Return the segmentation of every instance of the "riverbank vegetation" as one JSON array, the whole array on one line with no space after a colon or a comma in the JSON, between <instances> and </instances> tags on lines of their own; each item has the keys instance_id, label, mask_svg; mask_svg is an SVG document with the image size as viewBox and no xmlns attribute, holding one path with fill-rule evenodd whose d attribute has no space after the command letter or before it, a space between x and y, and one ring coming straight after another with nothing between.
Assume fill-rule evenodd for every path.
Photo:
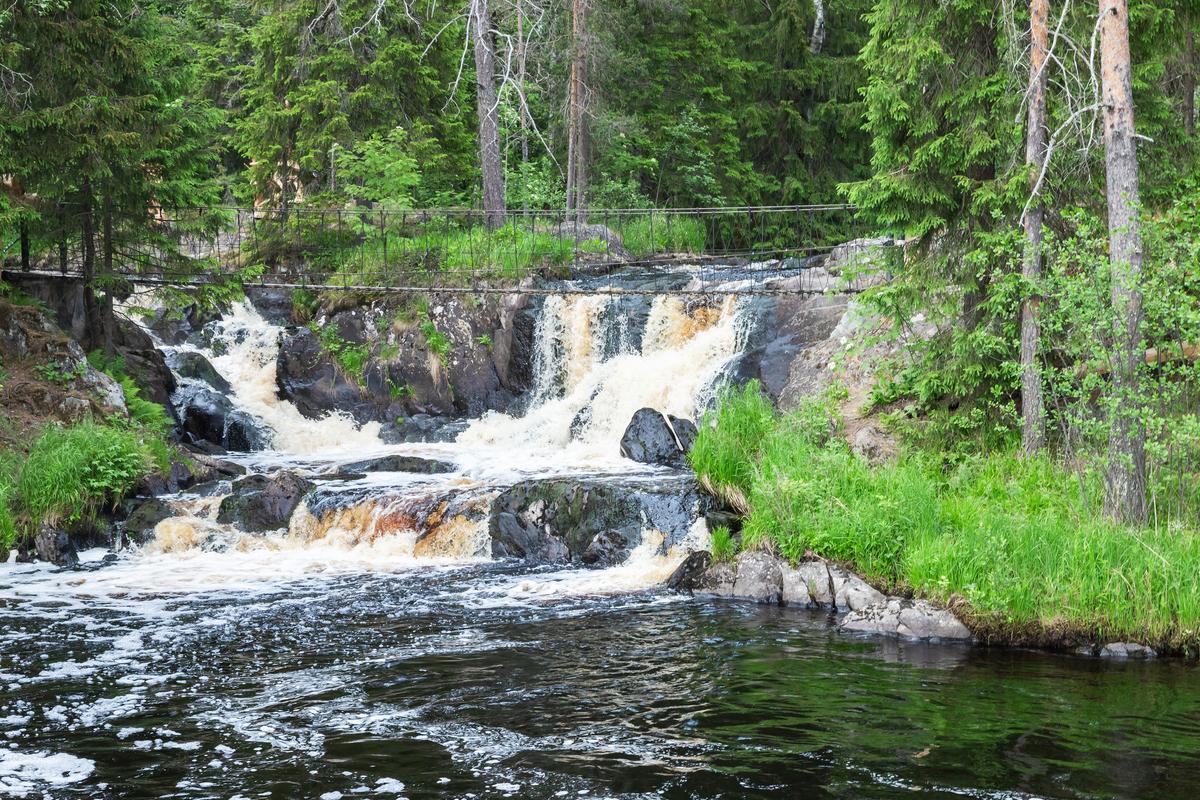
<instances>
[{"instance_id":1,"label":"riverbank vegetation","mask_svg":"<svg viewBox=\"0 0 1200 800\"><path fill-rule=\"evenodd\" d=\"M984 640L1059 645L1065 642L1134 640L1167 650L1200 655L1200 537L1188 520L1159 517L1156 524L1125 526L1102 515L1103 476L1094 470L1079 474L1048 456L1020 457L1016 448L948 457L946 452L910 447L891 463L871 464L853 452L838 430L838 395L828 394L789 413L777 413L755 385L727 393L701 430L690 459L702 481L746 515L738 548L768 547L795 561L813 553L847 564L889 592L922 596L954 607Z\"/></svg>"}]
</instances>

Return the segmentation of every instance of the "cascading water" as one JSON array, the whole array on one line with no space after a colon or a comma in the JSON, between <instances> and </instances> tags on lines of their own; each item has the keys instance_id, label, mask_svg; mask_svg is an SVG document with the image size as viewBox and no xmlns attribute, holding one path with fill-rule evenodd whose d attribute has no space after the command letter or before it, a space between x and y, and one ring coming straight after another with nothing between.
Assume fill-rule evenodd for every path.
<instances>
[{"instance_id":1,"label":"cascading water","mask_svg":"<svg viewBox=\"0 0 1200 800\"><path fill-rule=\"evenodd\" d=\"M335 412L319 420L306 419L293 404L278 397L276 367L282 328L268 323L249 301L244 300L234 304L222 318L210 324L212 346L202 351L232 387L232 402L263 424L269 433L272 449L301 456L324 452L331 453L379 446L377 423L357 424L349 414ZM182 345L187 349L199 349L189 345Z\"/></svg>"},{"instance_id":2,"label":"cascading water","mask_svg":"<svg viewBox=\"0 0 1200 800\"><path fill-rule=\"evenodd\" d=\"M680 297L661 295L651 301L639 348L633 349L626 313L607 313L620 305L622 298L602 296L549 297L535 332L536 378L533 404L524 416L487 413L460 436L460 442L522 449L551 449L578 460L616 458L621 435L635 411L647 407L684 418L698 417L711 399L722 370L741 348L744 332L736 298L730 295L717 305L699 304L690 309Z\"/></svg>"}]
</instances>

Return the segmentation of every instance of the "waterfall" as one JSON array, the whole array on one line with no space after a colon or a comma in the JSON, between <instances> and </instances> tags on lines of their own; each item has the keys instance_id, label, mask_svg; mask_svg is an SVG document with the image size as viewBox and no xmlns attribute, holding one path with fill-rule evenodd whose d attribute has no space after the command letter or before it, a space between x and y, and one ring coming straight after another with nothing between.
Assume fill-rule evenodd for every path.
<instances>
[{"instance_id":1,"label":"waterfall","mask_svg":"<svg viewBox=\"0 0 1200 800\"><path fill-rule=\"evenodd\" d=\"M693 418L706 407L721 369L737 354L741 338L737 300L730 295L717 305L698 303L689 306L680 296L658 295L652 301L639 347L633 348L628 309L620 307L621 298L596 295L571 297L553 296L547 299L535 331L535 386L530 408L522 418L491 412L472 424L458 439L463 444L486 444L510 447L571 448L574 455L612 456L634 411L647 406L680 417Z\"/></svg>"},{"instance_id":2,"label":"waterfall","mask_svg":"<svg viewBox=\"0 0 1200 800\"><path fill-rule=\"evenodd\" d=\"M214 329L212 352L204 352L214 366L233 388L231 399L235 405L260 420L270 430L273 449L296 454L309 454L327 451L379 447L378 422L359 426L348 413L334 412L319 420L308 419L290 402L278 398L276 369L282 328L271 324L245 299L234 305L221 319L211 324Z\"/></svg>"}]
</instances>

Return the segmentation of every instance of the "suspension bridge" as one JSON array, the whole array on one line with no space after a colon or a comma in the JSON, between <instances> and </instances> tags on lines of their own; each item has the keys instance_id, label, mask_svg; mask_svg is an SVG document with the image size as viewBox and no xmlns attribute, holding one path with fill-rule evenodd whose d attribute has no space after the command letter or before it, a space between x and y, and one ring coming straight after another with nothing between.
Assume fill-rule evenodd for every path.
<instances>
[{"instance_id":1,"label":"suspension bridge","mask_svg":"<svg viewBox=\"0 0 1200 800\"><path fill-rule=\"evenodd\" d=\"M200 287L233 282L256 287L373 293L402 292L483 294L488 293L730 294L749 295L857 293L886 279L899 249L891 239L863 230L852 205L811 205L646 209L592 209L585 212L512 211L498 227L481 211L461 209L306 208L228 208L157 209L146 218L131 220L60 208L17 231L4 231L3 275L49 278L98 278L147 286Z\"/></svg>"}]
</instances>

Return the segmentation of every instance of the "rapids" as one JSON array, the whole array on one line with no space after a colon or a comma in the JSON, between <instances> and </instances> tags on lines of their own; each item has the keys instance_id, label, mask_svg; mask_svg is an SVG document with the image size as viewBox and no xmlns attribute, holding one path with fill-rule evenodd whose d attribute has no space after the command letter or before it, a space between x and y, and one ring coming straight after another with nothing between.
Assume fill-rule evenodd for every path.
<instances>
[{"instance_id":1,"label":"rapids","mask_svg":"<svg viewBox=\"0 0 1200 800\"><path fill-rule=\"evenodd\" d=\"M281 531L252 535L215 520L221 495L166 497L176 512L141 551L88 551L80 571L12 564L0 571L0 796L125 798L618 797L623 798L796 797L1187 797L1200 775L1200 687L1185 668L1171 664L1100 664L1041 655L907 644L840 636L822 615L794 610L708 603L664 593L657 587L688 552L708 545L703 519L667 532L649 524L624 564L595 570L523 565L491 559L485 513L498 494L518 481L569 476L672 492L683 476L621 459L617 442L633 411L646 405L682 417L699 418L746 342L752 315L737 299L695 304L660 295L647 303L614 295L547 297L537 317L531 398L523 415L486 414L450 444L384 445L374 424L360 426L344 414L313 421L276 396L275 367L280 331L244 302L213 326L212 346L201 349L232 387L231 400L269 433L271 449L233 457L253 471L298 470L318 486ZM333 473L342 464L395 453L437 459L455 466L446 474L373 473L348 479Z\"/></svg>"}]
</instances>

